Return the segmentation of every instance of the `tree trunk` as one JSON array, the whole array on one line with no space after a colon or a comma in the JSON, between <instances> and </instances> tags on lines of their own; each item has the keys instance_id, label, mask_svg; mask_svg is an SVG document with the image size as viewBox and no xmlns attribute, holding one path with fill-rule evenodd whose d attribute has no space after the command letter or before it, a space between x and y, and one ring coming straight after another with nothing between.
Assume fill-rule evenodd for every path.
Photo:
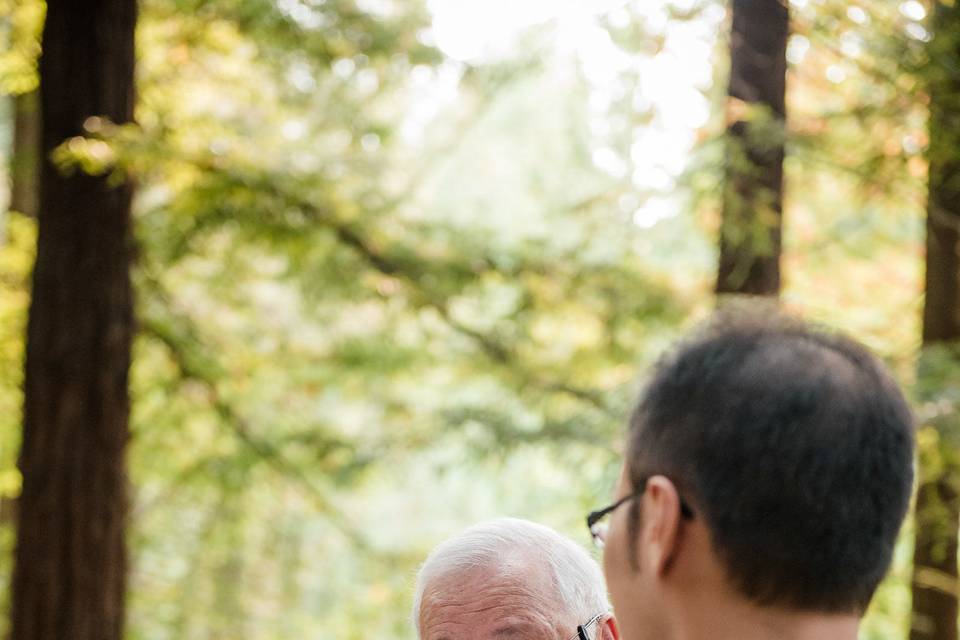
<instances>
[{"instance_id":1,"label":"tree trunk","mask_svg":"<svg viewBox=\"0 0 960 640\"><path fill-rule=\"evenodd\" d=\"M929 177L927 214L926 293L923 316L923 349L919 381L923 401L945 407L950 407L950 400L938 402L941 392L953 386L960 375L958 352L960 337L960 154L960 85L958 37L960 33L960 7L938 3L933 18L934 40L929 44L930 62L928 85L930 98L929 139ZM956 453L959 425L957 406L939 414L933 421L939 436L937 447L921 453L921 480L915 514L916 540L914 556L913 601L911 640L957 640L958 590L957 539L960 504L958 493L960 466Z\"/></svg>"},{"instance_id":2,"label":"tree trunk","mask_svg":"<svg viewBox=\"0 0 960 640\"><path fill-rule=\"evenodd\" d=\"M37 216L39 190L38 185L40 138L39 92L32 91L14 96L14 130L11 159L11 192L9 208L33 218Z\"/></svg>"},{"instance_id":3,"label":"tree trunk","mask_svg":"<svg viewBox=\"0 0 960 640\"><path fill-rule=\"evenodd\" d=\"M41 162L37 252L27 335L23 440L19 465L24 480L19 506L12 598L12 638L19 640L119 640L122 636L126 566L124 532L128 498L125 453L128 436L128 375L133 324L132 317L130 212L132 189L128 182L114 187L105 176L93 177L81 173L61 174L49 159L50 151L70 137L81 135L86 118L99 114L120 123L133 120L133 92L135 0L49 0L39 62L41 105Z\"/></svg>"},{"instance_id":4,"label":"tree trunk","mask_svg":"<svg viewBox=\"0 0 960 640\"><path fill-rule=\"evenodd\" d=\"M786 0L732 0L731 61L727 113L728 120L726 170L720 237L720 254L716 292L770 296L779 295L785 123L786 46L789 28L789 15Z\"/></svg>"},{"instance_id":5,"label":"tree trunk","mask_svg":"<svg viewBox=\"0 0 960 640\"><path fill-rule=\"evenodd\" d=\"M956 460L951 460L947 466L951 468L921 477L916 506L916 534L912 591L913 602L910 640L957 640L957 543L958 497L956 489ZM936 453L924 452L920 464L930 466L933 458L938 457Z\"/></svg>"}]
</instances>

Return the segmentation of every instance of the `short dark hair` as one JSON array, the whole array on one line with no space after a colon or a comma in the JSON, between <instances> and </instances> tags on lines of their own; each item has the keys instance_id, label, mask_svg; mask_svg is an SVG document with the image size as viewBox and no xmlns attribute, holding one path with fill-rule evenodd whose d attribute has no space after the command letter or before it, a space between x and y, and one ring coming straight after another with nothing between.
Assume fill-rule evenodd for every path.
<instances>
[{"instance_id":1,"label":"short dark hair","mask_svg":"<svg viewBox=\"0 0 960 640\"><path fill-rule=\"evenodd\" d=\"M785 317L742 311L719 313L704 329L659 361L631 419L626 467L635 489L649 474L662 473L671 478L709 528L712 544L733 584L747 598L759 604L811 611L862 613L887 570L912 491L914 435L912 415L905 398L884 365L856 341Z\"/></svg>"}]
</instances>

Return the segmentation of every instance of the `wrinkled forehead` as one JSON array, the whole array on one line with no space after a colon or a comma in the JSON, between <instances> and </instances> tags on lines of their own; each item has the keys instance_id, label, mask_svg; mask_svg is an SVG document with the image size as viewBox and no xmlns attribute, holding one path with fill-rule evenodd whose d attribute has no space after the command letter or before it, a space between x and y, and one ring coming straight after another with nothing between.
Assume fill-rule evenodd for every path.
<instances>
[{"instance_id":1,"label":"wrinkled forehead","mask_svg":"<svg viewBox=\"0 0 960 640\"><path fill-rule=\"evenodd\" d=\"M520 602L524 604L547 604L555 609L560 599L553 575L545 563L514 554L500 556L496 561L482 566L452 568L445 572L433 577L424 589L423 604L436 604L449 606L461 601L475 599L479 593L488 597L502 599L506 602Z\"/></svg>"},{"instance_id":2,"label":"wrinkled forehead","mask_svg":"<svg viewBox=\"0 0 960 640\"><path fill-rule=\"evenodd\" d=\"M503 558L494 566L453 569L433 579L425 588L420 613L419 626L423 640L461 640L511 638L518 640L552 638L560 636L571 624L559 600L550 570L540 564L516 558Z\"/></svg>"}]
</instances>

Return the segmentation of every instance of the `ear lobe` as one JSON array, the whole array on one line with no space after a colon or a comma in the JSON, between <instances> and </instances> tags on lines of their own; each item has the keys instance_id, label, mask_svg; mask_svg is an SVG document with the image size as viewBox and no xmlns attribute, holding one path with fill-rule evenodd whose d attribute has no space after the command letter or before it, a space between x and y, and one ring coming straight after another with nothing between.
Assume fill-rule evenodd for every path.
<instances>
[{"instance_id":1,"label":"ear lobe","mask_svg":"<svg viewBox=\"0 0 960 640\"><path fill-rule=\"evenodd\" d=\"M668 571L679 548L680 504L679 495L672 481L664 476L658 475L650 478L647 482L647 489L643 498L643 519L648 538L647 551L648 564L656 570L657 575L662 576Z\"/></svg>"},{"instance_id":2,"label":"ear lobe","mask_svg":"<svg viewBox=\"0 0 960 640\"><path fill-rule=\"evenodd\" d=\"M601 634L598 640L619 640L620 638L619 631L615 619L612 615L607 617L602 623L601 630Z\"/></svg>"}]
</instances>

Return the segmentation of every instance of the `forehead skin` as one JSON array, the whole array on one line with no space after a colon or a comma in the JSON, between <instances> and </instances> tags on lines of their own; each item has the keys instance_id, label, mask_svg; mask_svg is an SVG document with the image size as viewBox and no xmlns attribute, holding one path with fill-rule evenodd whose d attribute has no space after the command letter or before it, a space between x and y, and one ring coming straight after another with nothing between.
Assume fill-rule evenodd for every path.
<instances>
[{"instance_id":1,"label":"forehead skin","mask_svg":"<svg viewBox=\"0 0 960 640\"><path fill-rule=\"evenodd\" d=\"M575 633L576 621L563 621L563 608L559 606L551 577L545 569L528 562L514 563L505 561L499 567L479 568L441 576L428 585L422 604L419 623L422 640L564 640Z\"/></svg>"}]
</instances>

